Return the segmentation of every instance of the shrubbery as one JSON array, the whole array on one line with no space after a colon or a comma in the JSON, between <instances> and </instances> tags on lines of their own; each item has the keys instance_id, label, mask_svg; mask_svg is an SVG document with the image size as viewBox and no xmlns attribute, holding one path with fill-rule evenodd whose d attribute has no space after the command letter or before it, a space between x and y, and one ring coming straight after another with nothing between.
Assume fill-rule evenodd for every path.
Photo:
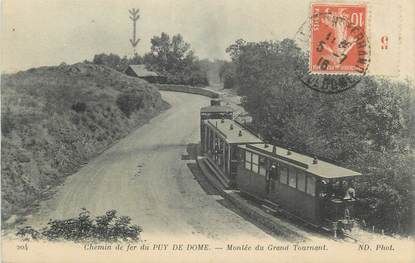
<instances>
[{"instance_id":1,"label":"shrubbery","mask_svg":"<svg viewBox=\"0 0 415 263\"><path fill-rule=\"evenodd\" d=\"M79 113L82 112L84 112L86 109L86 104L83 102L77 102L71 106L71 109Z\"/></svg>"},{"instance_id":2,"label":"shrubbery","mask_svg":"<svg viewBox=\"0 0 415 263\"><path fill-rule=\"evenodd\" d=\"M128 117L134 112L140 110L142 106L142 98L139 94L132 90L129 90L131 91L124 92L120 94L117 96L116 103L120 110Z\"/></svg>"},{"instance_id":3,"label":"shrubbery","mask_svg":"<svg viewBox=\"0 0 415 263\"><path fill-rule=\"evenodd\" d=\"M115 54L110 53L110 54L101 53L94 56L92 63L100 65L104 65L112 68L120 72L124 72L130 64L142 64L144 59L137 54L135 54L132 58L128 58L125 56L122 58L119 56Z\"/></svg>"},{"instance_id":4,"label":"shrubbery","mask_svg":"<svg viewBox=\"0 0 415 263\"><path fill-rule=\"evenodd\" d=\"M138 225L132 224L129 216L117 216L115 210L108 211L103 215L92 218L89 212L84 207L77 218L73 218L62 220L51 220L48 222L48 226L39 230L36 230L29 226L21 228L17 231L16 236L23 240L38 240L42 239L52 241L69 241L80 242L99 241L103 242L134 241L138 241L142 230Z\"/></svg>"},{"instance_id":5,"label":"shrubbery","mask_svg":"<svg viewBox=\"0 0 415 263\"><path fill-rule=\"evenodd\" d=\"M11 115L10 109L5 110L7 111L1 113L1 130L2 134L7 135L14 129L15 125L13 121L13 117Z\"/></svg>"}]
</instances>

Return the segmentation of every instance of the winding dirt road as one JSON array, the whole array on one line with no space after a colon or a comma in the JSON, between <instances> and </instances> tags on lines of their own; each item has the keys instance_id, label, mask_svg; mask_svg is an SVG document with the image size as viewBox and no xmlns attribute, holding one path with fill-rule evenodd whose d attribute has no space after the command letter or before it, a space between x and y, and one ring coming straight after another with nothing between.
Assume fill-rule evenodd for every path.
<instances>
[{"instance_id":1,"label":"winding dirt road","mask_svg":"<svg viewBox=\"0 0 415 263\"><path fill-rule=\"evenodd\" d=\"M209 104L209 99L201 96L171 92L162 92L163 99L170 103L172 107L126 137L121 140L82 168L75 174L69 177L54 196L42 204L40 212L28 221L33 225L44 225L51 218L61 219L76 216L82 207L87 208L94 215L100 215L109 210L115 209L122 215L127 215L144 229L142 237L147 240L161 240L165 239L221 241L230 240L250 240L254 239L271 242L276 240L220 203L220 196L207 194L195 179L188 165L189 161L182 160L182 155L187 155L186 148L189 143L197 143L199 139L199 108Z\"/></svg>"}]
</instances>

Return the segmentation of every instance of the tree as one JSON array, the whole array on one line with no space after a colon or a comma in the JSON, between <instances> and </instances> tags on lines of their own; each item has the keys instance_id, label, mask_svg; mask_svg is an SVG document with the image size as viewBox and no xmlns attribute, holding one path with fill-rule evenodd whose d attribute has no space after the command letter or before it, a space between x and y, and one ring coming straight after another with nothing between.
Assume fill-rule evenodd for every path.
<instances>
[{"instance_id":1,"label":"tree","mask_svg":"<svg viewBox=\"0 0 415 263\"><path fill-rule=\"evenodd\" d=\"M129 58L125 56L122 58L119 56L115 54L110 53L109 55L104 53L102 53L94 56L92 63L100 65L104 65L116 70L120 72L124 72L126 68L130 65L141 64L143 63L143 58L136 53L135 53L133 57Z\"/></svg>"},{"instance_id":2,"label":"tree","mask_svg":"<svg viewBox=\"0 0 415 263\"><path fill-rule=\"evenodd\" d=\"M207 85L208 83L206 75L206 72L202 71L197 59L189 44L183 40L183 38L180 34L172 36L172 38L167 34L163 32L160 36L154 36L151 40L151 51L144 56L144 62L149 68L167 77L169 83L177 84L200 85Z\"/></svg>"},{"instance_id":3,"label":"tree","mask_svg":"<svg viewBox=\"0 0 415 263\"><path fill-rule=\"evenodd\" d=\"M93 61L94 64L105 65L115 69L120 65L121 58L117 55L113 54L112 53L108 55L104 53L102 53L94 56Z\"/></svg>"}]
</instances>

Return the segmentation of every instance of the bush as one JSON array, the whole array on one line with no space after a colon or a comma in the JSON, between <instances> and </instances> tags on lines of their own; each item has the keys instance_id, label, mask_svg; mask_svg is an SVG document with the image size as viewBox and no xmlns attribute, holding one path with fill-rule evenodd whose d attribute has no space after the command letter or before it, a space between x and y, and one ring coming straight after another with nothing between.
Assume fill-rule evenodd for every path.
<instances>
[{"instance_id":1,"label":"bush","mask_svg":"<svg viewBox=\"0 0 415 263\"><path fill-rule=\"evenodd\" d=\"M30 158L25 154L21 152L19 152L16 157L19 162L22 163L30 162Z\"/></svg>"},{"instance_id":2,"label":"bush","mask_svg":"<svg viewBox=\"0 0 415 263\"><path fill-rule=\"evenodd\" d=\"M41 233L30 226L26 226L24 227L19 229L16 234L17 237L24 241L33 240L39 240L41 237Z\"/></svg>"},{"instance_id":3,"label":"bush","mask_svg":"<svg viewBox=\"0 0 415 263\"><path fill-rule=\"evenodd\" d=\"M209 82L207 77L205 73L201 72L197 72L197 73L192 74L190 79L189 80L187 84L194 86L209 86Z\"/></svg>"},{"instance_id":4,"label":"bush","mask_svg":"<svg viewBox=\"0 0 415 263\"><path fill-rule=\"evenodd\" d=\"M86 104L83 102L78 102L74 104L73 104L71 108L73 110L79 113L82 112L84 112L86 109Z\"/></svg>"},{"instance_id":5,"label":"bush","mask_svg":"<svg viewBox=\"0 0 415 263\"><path fill-rule=\"evenodd\" d=\"M117 96L116 103L120 110L128 117L134 112L140 110L142 106L142 99L141 95L133 91L128 91L122 93Z\"/></svg>"},{"instance_id":6,"label":"bush","mask_svg":"<svg viewBox=\"0 0 415 263\"><path fill-rule=\"evenodd\" d=\"M138 241L142 230L138 225L132 224L129 216L117 216L115 210L110 210L103 215L92 219L89 211L83 208L81 212L77 218L73 218L62 220L51 220L48 222L48 226L40 230L33 229L32 227L28 226L21 228L17 231L16 236L23 240L38 240L42 239L52 241L56 241L63 240L79 242L92 242L90 241L105 242L132 241Z\"/></svg>"}]
</instances>

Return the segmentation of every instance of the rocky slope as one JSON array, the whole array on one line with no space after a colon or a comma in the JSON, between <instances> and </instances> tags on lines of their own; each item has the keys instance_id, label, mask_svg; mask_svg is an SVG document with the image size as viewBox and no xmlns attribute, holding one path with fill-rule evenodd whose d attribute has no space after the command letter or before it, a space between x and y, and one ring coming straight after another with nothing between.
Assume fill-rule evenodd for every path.
<instances>
[{"instance_id":1,"label":"rocky slope","mask_svg":"<svg viewBox=\"0 0 415 263\"><path fill-rule=\"evenodd\" d=\"M38 201L52 193L55 186L63 182L64 178L77 170L81 165L135 128L145 123L152 117L168 107L155 87L140 79L130 77L104 66L81 63L71 65L63 65L56 67L43 67L1 77L2 92L2 128L1 162L2 174L1 178L2 188L2 211L3 227L12 224L23 215L36 208Z\"/></svg>"}]
</instances>

